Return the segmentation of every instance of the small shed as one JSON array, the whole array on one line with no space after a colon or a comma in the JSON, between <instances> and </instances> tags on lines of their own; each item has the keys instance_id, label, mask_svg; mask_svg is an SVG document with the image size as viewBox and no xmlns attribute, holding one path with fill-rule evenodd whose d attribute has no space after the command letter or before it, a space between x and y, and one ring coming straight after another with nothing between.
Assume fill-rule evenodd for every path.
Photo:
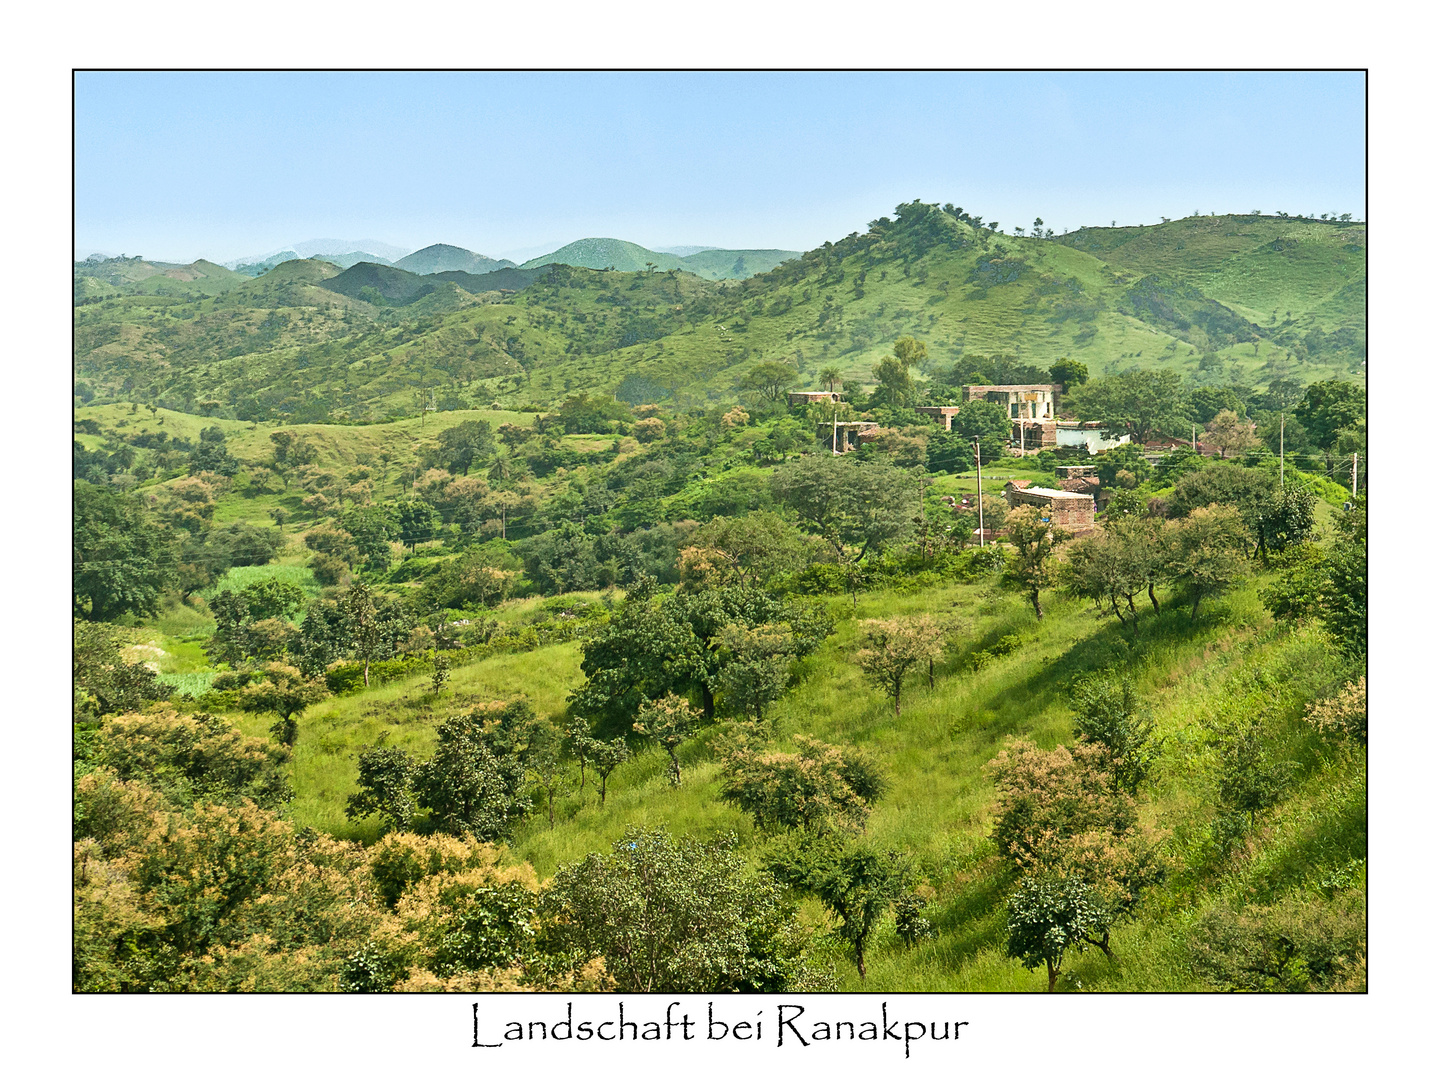
<instances>
[{"instance_id":1,"label":"small shed","mask_svg":"<svg viewBox=\"0 0 1440 1080\"><path fill-rule=\"evenodd\" d=\"M1095 500L1091 495L1051 488L1032 486L1025 481L1006 483L1004 494L1007 504L1013 509L1023 506L1034 506L1040 509L1043 518L1058 526L1086 526L1094 524Z\"/></svg>"}]
</instances>

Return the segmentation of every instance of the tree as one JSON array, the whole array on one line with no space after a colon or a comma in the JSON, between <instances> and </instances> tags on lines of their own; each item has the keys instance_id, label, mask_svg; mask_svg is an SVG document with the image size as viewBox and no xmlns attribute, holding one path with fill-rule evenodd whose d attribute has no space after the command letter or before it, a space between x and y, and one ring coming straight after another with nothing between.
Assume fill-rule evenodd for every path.
<instances>
[{"instance_id":1,"label":"tree","mask_svg":"<svg viewBox=\"0 0 1440 1080\"><path fill-rule=\"evenodd\" d=\"M1268 554L1282 552L1292 545L1303 543L1311 537L1314 523L1314 513L1317 500L1313 492L1305 488L1293 485L1273 493L1271 499L1259 507L1252 524L1260 550Z\"/></svg>"},{"instance_id":2,"label":"tree","mask_svg":"<svg viewBox=\"0 0 1440 1080\"><path fill-rule=\"evenodd\" d=\"M395 508L400 541L408 545L413 554L418 542L427 541L434 538L436 530L440 523L440 517L430 503L420 499L408 499L397 504Z\"/></svg>"},{"instance_id":3,"label":"tree","mask_svg":"<svg viewBox=\"0 0 1440 1080\"><path fill-rule=\"evenodd\" d=\"M1244 576L1247 568L1244 554L1247 547L1246 531L1239 513L1233 506L1212 506L1194 509L1184 520L1172 525L1174 539L1170 576L1192 597L1191 620L1195 619L1202 599L1221 595Z\"/></svg>"},{"instance_id":4,"label":"tree","mask_svg":"<svg viewBox=\"0 0 1440 1080\"><path fill-rule=\"evenodd\" d=\"M914 480L908 473L884 463L854 463L832 455L812 455L782 465L771 478L776 497L796 513L799 519L827 543L850 579L853 593L858 597L859 568L864 559L911 532L915 511Z\"/></svg>"},{"instance_id":5,"label":"tree","mask_svg":"<svg viewBox=\"0 0 1440 1080\"><path fill-rule=\"evenodd\" d=\"M1255 445L1256 441L1252 425L1229 410L1221 410L1206 425L1205 429L1209 437L1209 441L1220 448L1222 458L1231 455L1235 455Z\"/></svg>"},{"instance_id":6,"label":"tree","mask_svg":"<svg viewBox=\"0 0 1440 1080\"><path fill-rule=\"evenodd\" d=\"M782 852L771 867L782 880L815 896L840 923L835 933L851 946L860 979L866 978L865 947L873 930L898 898L908 890L912 874L908 861L897 851L884 851L834 832L806 836L797 849Z\"/></svg>"},{"instance_id":7,"label":"tree","mask_svg":"<svg viewBox=\"0 0 1440 1080\"><path fill-rule=\"evenodd\" d=\"M1138 370L1091 380L1069 392L1070 407L1083 421L1100 421L1107 437L1114 438L1127 434L1136 442L1142 444L1158 436L1188 427L1185 398L1179 374L1171 371Z\"/></svg>"},{"instance_id":8,"label":"tree","mask_svg":"<svg viewBox=\"0 0 1440 1080\"><path fill-rule=\"evenodd\" d=\"M630 758L630 750L623 737L616 737L608 741L594 740L588 748L588 758L600 780L600 802L603 807L605 801L608 778L615 769Z\"/></svg>"},{"instance_id":9,"label":"tree","mask_svg":"<svg viewBox=\"0 0 1440 1080\"><path fill-rule=\"evenodd\" d=\"M73 485L72 520L72 588L74 616L94 621L111 621L125 613L146 616L158 614L160 594L171 582L175 561L173 546L165 531L130 498L77 479Z\"/></svg>"},{"instance_id":10,"label":"tree","mask_svg":"<svg viewBox=\"0 0 1440 1080\"><path fill-rule=\"evenodd\" d=\"M329 696L329 692L321 679L308 679L296 668L280 663L271 663L264 666L264 680L245 686L241 692L241 708L248 712L275 712L280 719L270 732L286 747L294 744L298 731L297 716L309 706Z\"/></svg>"},{"instance_id":11,"label":"tree","mask_svg":"<svg viewBox=\"0 0 1440 1080\"><path fill-rule=\"evenodd\" d=\"M1007 955L1020 960L1029 971L1043 963L1047 970L1047 992L1054 992L1066 951L1081 951L1108 926L1110 919L1102 904L1097 903L1096 890L1077 877L1047 877L1025 877L1007 902Z\"/></svg>"},{"instance_id":12,"label":"tree","mask_svg":"<svg viewBox=\"0 0 1440 1080\"><path fill-rule=\"evenodd\" d=\"M557 795L562 797L572 792L570 777L562 759L563 735L550 724L536 724L530 739L526 756L526 765L530 779L545 792L549 824L554 829L554 803Z\"/></svg>"},{"instance_id":13,"label":"tree","mask_svg":"<svg viewBox=\"0 0 1440 1080\"><path fill-rule=\"evenodd\" d=\"M1038 507L1022 506L1011 513L1007 520L1007 534L1016 551L1009 560L1006 573L1009 580L1020 587L1028 596L1038 619L1044 618L1039 598L1041 590L1052 584L1055 576L1055 561L1052 553L1058 544L1068 538L1068 533L1053 527L1042 519Z\"/></svg>"},{"instance_id":14,"label":"tree","mask_svg":"<svg viewBox=\"0 0 1440 1080\"><path fill-rule=\"evenodd\" d=\"M437 650L432 658L432 669L431 690L433 694L438 696L444 689L450 678L450 659L445 652Z\"/></svg>"},{"instance_id":15,"label":"tree","mask_svg":"<svg viewBox=\"0 0 1440 1080\"><path fill-rule=\"evenodd\" d=\"M346 798L346 817L353 821L379 813L387 830L409 830L417 809L413 787L417 764L409 753L399 748L377 745L362 747L358 755L358 790Z\"/></svg>"},{"instance_id":16,"label":"tree","mask_svg":"<svg viewBox=\"0 0 1440 1080\"><path fill-rule=\"evenodd\" d=\"M666 752L670 760L669 775L671 787L678 787L681 782L681 768L677 753L678 749L698 728L702 715L685 700L672 692L660 699L647 702L641 706L632 728L638 734L655 739Z\"/></svg>"},{"instance_id":17,"label":"tree","mask_svg":"<svg viewBox=\"0 0 1440 1080\"><path fill-rule=\"evenodd\" d=\"M1216 778L1219 800L1223 808L1233 817L1244 817L1253 830L1256 814L1276 804L1283 794L1294 763L1276 760L1260 718L1253 715L1229 715L1220 717L1213 726L1213 734L1218 746Z\"/></svg>"},{"instance_id":18,"label":"tree","mask_svg":"<svg viewBox=\"0 0 1440 1080\"><path fill-rule=\"evenodd\" d=\"M1062 385L1062 393L1067 393L1074 387L1080 386L1088 381L1088 367L1084 363L1063 357L1050 366L1049 373L1051 380Z\"/></svg>"},{"instance_id":19,"label":"tree","mask_svg":"<svg viewBox=\"0 0 1440 1080\"><path fill-rule=\"evenodd\" d=\"M1094 924L1092 942L1110 957L1109 934L1113 922L1132 913L1144 889L1159 879L1162 869L1156 857L1157 839L1139 828L1135 799L1121 788L1110 768L1112 755L1108 746L1084 739L1072 749L1062 746L1044 752L1026 739L1010 740L989 766L996 788L993 835L1002 854L1029 878L1076 878L1090 887L1091 909L1104 918Z\"/></svg>"},{"instance_id":20,"label":"tree","mask_svg":"<svg viewBox=\"0 0 1440 1080\"><path fill-rule=\"evenodd\" d=\"M742 516L717 516L693 534L693 546L682 549L680 561L681 589L691 590L734 584L762 584L776 575L803 569L808 553L806 538L780 515L770 511L753 511Z\"/></svg>"},{"instance_id":21,"label":"tree","mask_svg":"<svg viewBox=\"0 0 1440 1080\"><path fill-rule=\"evenodd\" d=\"M495 444L489 423L484 420L470 420L440 432L437 438L436 458L449 472L468 476L468 470L477 459L489 456Z\"/></svg>"},{"instance_id":22,"label":"tree","mask_svg":"<svg viewBox=\"0 0 1440 1080\"><path fill-rule=\"evenodd\" d=\"M606 855L596 852L557 871L545 898L545 909L555 917L556 944L584 956L602 956L617 991L629 993L720 993L732 991L776 992L790 988L804 973L802 938L777 883L767 875L752 873L736 851L733 835L706 842L685 838L674 840L664 831L631 826Z\"/></svg>"},{"instance_id":23,"label":"tree","mask_svg":"<svg viewBox=\"0 0 1440 1080\"><path fill-rule=\"evenodd\" d=\"M800 381L799 373L793 365L779 361L763 361L749 369L741 379L740 386L741 391L765 402L777 403L784 398L789 389Z\"/></svg>"},{"instance_id":24,"label":"tree","mask_svg":"<svg viewBox=\"0 0 1440 1080\"><path fill-rule=\"evenodd\" d=\"M1133 797L1146 778L1158 751L1154 738L1155 721L1141 702L1132 681L1128 677L1106 673L1083 676L1070 690L1070 704L1076 714L1075 729L1078 736L1105 748L1109 758L1107 766L1118 787Z\"/></svg>"},{"instance_id":25,"label":"tree","mask_svg":"<svg viewBox=\"0 0 1440 1080\"><path fill-rule=\"evenodd\" d=\"M1327 380L1312 384L1306 389L1304 398L1296 408L1296 415L1316 444L1327 451L1327 469L1330 464L1328 457L1340 432L1364 423L1366 409L1365 390L1353 383L1336 380Z\"/></svg>"},{"instance_id":26,"label":"tree","mask_svg":"<svg viewBox=\"0 0 1440 1080\"><path fill-rule=\"evenodd\" d=\"M450 716L438 727L436 753L414 770L414 788L418 803L431 811L433 825L454 835L472 834L478 840L491 841L503 838L515 820L524 815L528 807L523 792L530 741L535 722L534 712L524 701L476 708L468 714Z\"/></svg>"},{"instance_id":27,"label":"tree","mask_svg":"<svg viewBox=\"0 0 1440 1080\"><path fill-rule=\"evenodd\" d=\"M904 677L920 664L933 665L933 661L944 654L945 633L928 614L907 619L867 620L862 621L864 647L856 653L856 660L867 679L891 697L896 716L900 716L900 698Z\"/></svg>"},{"instance_id":28,"label":"tree","mask_svg":"<svg viewBox=\"0 0 1440 1080\"><path fill-rule=\"evenodd\" d=\"M1277 484L1273 475L1263 470L1212 461L1201 470L1187 473L1176 481L1174 491L1167 501L1166 514L1172 518L1184 518L1193 510L1215 504L1234 508L1247 525L1251 525L1258 542L1260 532L1253 528L1272 503Z\"/></svg>"},{"instance_id":29,"label":"tree","mask_svg":"<svg viewBox=\"0 0 1440 1080\"><path fill-rule=\"evenodd\" d=\"M72 673L76 720L97 720L102 716L139 711L151 702L168 698L171 692L144 663L126 664L120 652L120 639L115 629L107 624L77 620L73 620Z\"/></svg>"},{"instance_id":30,"label":"tree","mask_svg":"<svg viewBox=\"0 0 1440 1080\"><path fill-rule=\"evenodd\" d=\"M833 394L842 381L842 374L839 368L833 365L826 365L817 374L817 379Z\"/></svg>"},{"instance_id":31,"label":"tree","mask_svg":"<svg viewBox=\"0 0 1440 1080\"><path fill-rule=\"evenodd\" d=\"M377 597L365 582L355 581L340 602L342 621L343 648L362 665L364 685L369 687L369 671L371 663L393 655L399 643L407 637L412 627L395 601Z\"/></svg>"},{"instance_id":32,"label":"tree","mask_svg":"<svg viewBox=\"0 0 1440 1080\"><path fill-rule=\"evenodd\" d=\"M722 760L725 776L721 797L750 815L758 827L800 828L810 830L833 826L862 827L874 803L888 787L879 767L858 748L833 746L802 736L795 736L796 753L765 750L742 738L727 748Z\"/></svg>"},{"instance_id":33,"label":"tree","mask_svg":"<svg viewBox=\"0 0 1440 1080\"><path fill-rule=\"evenodd\" d=\"M1362 658L1366 655L1368 639L1368 555L1367 551L1368 521L1366 504L1363 497L1354 508L1337 521L1337 538L1326 560L1325 571L1329 586L1322 603L1322 618L1326 627L1340 642L1343 650L1352 658Z\"/></svg>"},{"instance_id":34,"label":"tree","mask_svg":"<svg viewBox=\"0 0 1440 1080\"><path fill-rule=\"evenodd\" d=\"M763 722L765 709L782 696L788 684L791 666L795 658L794 636L789 626L782 623L750 627L732 623L722 630L717 640L721 664L718 677L719 687L741 714L752 713L757 721Z\"/></svg>"}]
</instances>

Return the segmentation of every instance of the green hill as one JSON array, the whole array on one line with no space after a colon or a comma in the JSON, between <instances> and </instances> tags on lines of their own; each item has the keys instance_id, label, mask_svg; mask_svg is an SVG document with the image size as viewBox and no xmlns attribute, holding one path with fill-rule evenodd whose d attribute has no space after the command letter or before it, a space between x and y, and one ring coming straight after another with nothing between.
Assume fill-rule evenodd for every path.
<instances>
[{"instance_id":1,"label":"green hill","mask_svg":"<svg viewBox=\"0 0 1440 1080\"><path fill-rule=\"evenodd\" d=\"M358 263L365 262L386 266L394 265L390 260L363 251L355 251L347 253L332 255L316 255L315 258L330 262L344 269L348 269Z\"/></svg>"},{"instance_id":2,"label":"green hill","mask_svg":"<svg viewBox=\"0 0 1440 1080\"><path fill-rule=\"evenodd\" d=\"M443 244L435 244L412 253L394 262L396 266L418 275L428 275L456 271L477 275L515 266L510 260L496 260L459 247Z\"/></svg>"},{"instance_id":3,"label":"green hill","mask_svg":"<svg viewBox=\"0 0 1440 1080\"><path fill-rule=\"evenodd\" d=\"M709 281L680 270L653 272L534 266L487 275L414 276L399 268L360 263L343 274L324 260L295 260L217 296L126 296L138 284L114 285L77 268L76 374L103 395L130 395L181 408L203 381L235 415L261 416L305 402L312 415L380 418L413 406L416 389L463 386L486 401L547 404L577 390L659 396L682 404L734 400L740 376L760 359L796 364L804 387L819 387L818 371L831 365L863 385L900 334L925 340L929 355L918 376L931 379L965 355L1002 355L1043 368L1063 356L1084 362L1094 375L1145 367L1175 370L1195 385L1262 387L1274 379L1362 378L1364 355L1364 225L1241 217L1196 219L1131 230L1086 230L1051 239L1000 236L918 202L854 235L740 281ZM610 259L624 250L607 245L591 252ZM120 272L157 276L129 261ZM362 298L367 287L383 302L378 307ZM630 244L632 258L652 255Z\"/></svg>"},{"instance_id":4,"label":"green hill","mask_svg":"<svg viewBox=\"0 0 1440 1080\"><path fill-rule=\"evenodd\" d=\"M599 270L611 269L623 272L645 271L648 263L661 270L678 269L682 262L674 256L652 251L639 245L613 238L587 238L568 244L554 252L529 260L521 265L526 269L554 263Z\"/></svg>"}]
</instances>

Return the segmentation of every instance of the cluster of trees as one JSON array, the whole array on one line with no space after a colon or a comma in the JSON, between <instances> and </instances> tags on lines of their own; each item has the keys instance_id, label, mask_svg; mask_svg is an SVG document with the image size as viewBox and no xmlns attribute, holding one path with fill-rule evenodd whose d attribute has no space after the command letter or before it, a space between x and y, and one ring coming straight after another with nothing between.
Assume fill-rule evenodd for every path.
<instances>
[{"instance_id":1,"label":"cluster of trees","mask_svg":"<svg viewBox=\"0 0 1440 1080\"><path fill-rule=\"evenodd\" d=\"M392 832L370 847L297 830L278 812L291 797L283 769L289 752L271 741L249 738L215 716L156 712L115 718L76 759L74 986L82 992L186 991L593 990L692 992L828 989L833 985L807 961L811 940L773 876L749 870L729 839L676 841L662 830L632 829L606 853L563 866L543 888L529 865L501 866L499 850L466 834ZM465 818L475 786L462 768L447 796L432 795L453 769L456 745L488 737L499 752L502 773L511 753L502 736L455 734L419 772L417 798L441 798L443 819ZM493 718L512 736L526 718L515 710Z\"/></svg>"}]
</instances>

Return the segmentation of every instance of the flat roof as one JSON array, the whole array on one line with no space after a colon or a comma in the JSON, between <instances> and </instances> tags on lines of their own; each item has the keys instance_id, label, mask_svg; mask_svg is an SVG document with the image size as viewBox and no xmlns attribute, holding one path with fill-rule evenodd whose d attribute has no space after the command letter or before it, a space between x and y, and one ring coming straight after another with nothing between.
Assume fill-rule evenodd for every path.
<instances>
[{"instance_id":1,"label":"flat roof","mask_svg":"<svg viewBox=\"0 0 1440 1080\"><path fill-rule=\"evenodd\" d=\"M1023 494L1032 494L1057 499L1091 499L1090 495L1043 487L1016 487L1015 490Z\"/></svg>"}]
</instances>

